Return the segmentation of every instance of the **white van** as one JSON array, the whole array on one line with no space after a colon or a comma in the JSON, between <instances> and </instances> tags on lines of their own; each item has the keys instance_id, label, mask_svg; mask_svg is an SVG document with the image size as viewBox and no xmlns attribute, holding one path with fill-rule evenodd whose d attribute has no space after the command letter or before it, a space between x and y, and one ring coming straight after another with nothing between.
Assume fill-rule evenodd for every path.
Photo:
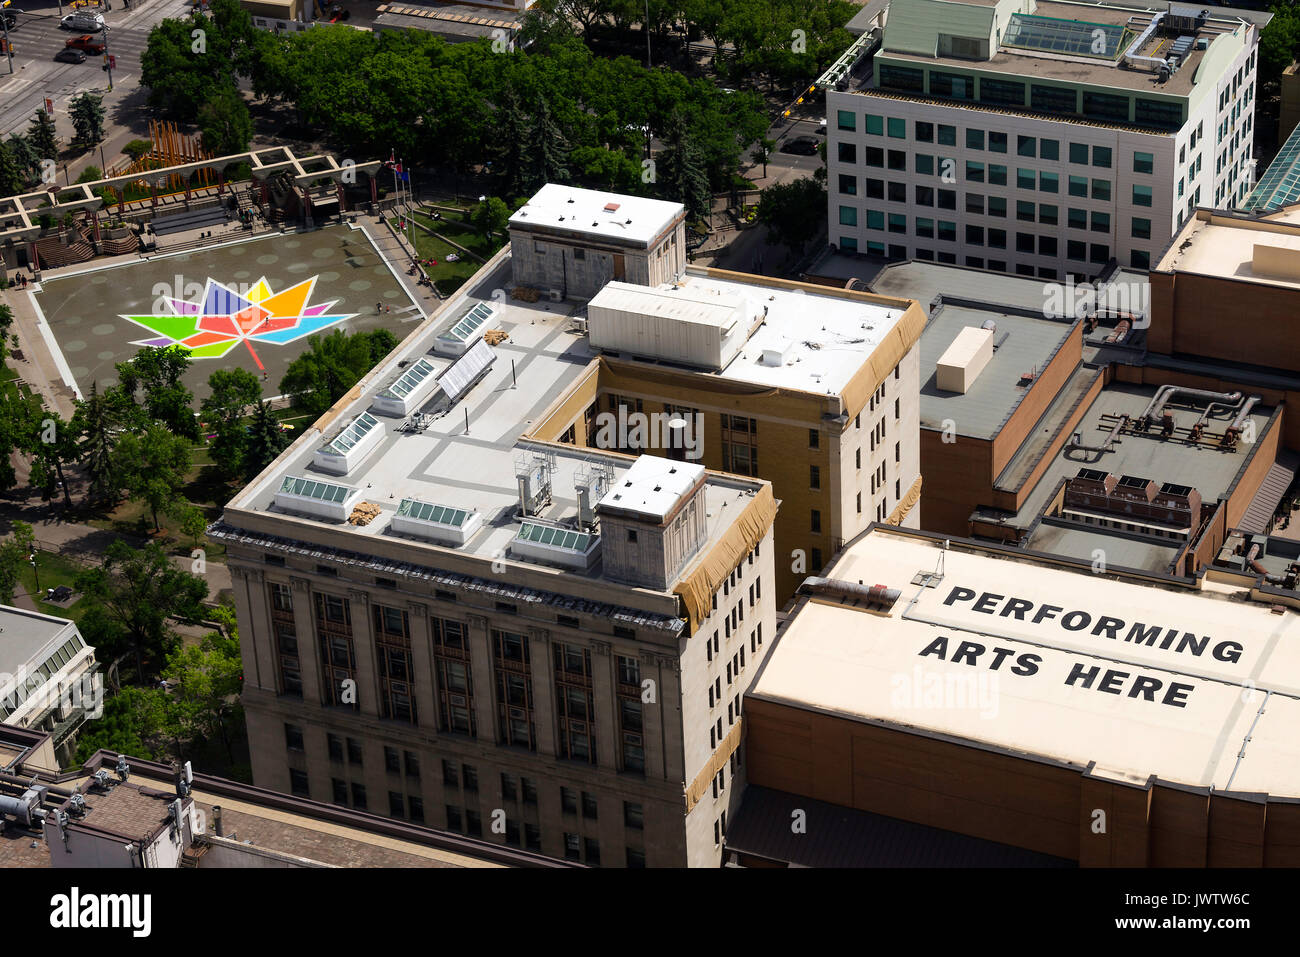
<instances>
[{"instance_id":1,"label":"white van","mask_svg":"<svg viewBox=\"0 0 1300 957\"><path fill-rule=\"evenodd\" d=\"M102 31L104 27L104 20L101 14L84 11L79 11L62 18L61 24L63 28L83 33L94 33Z\"/></svg>"}]
</instances>

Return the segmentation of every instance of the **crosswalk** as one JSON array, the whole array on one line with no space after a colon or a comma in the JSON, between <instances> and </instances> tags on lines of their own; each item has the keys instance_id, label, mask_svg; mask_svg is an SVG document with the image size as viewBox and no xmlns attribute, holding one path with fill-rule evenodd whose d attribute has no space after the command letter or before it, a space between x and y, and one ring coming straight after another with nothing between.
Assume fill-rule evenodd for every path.
<instances>
[{"instance_id":1,"label":"crosswalk","mask_svg":"<svg viewBox=\"0 0 1300 957\"><path fill-rule=\"evenodd\" d=\"M7 75L4 60L0 57L0 134L5 135L25 128L33 112L41 108L45 97L54 98L56 112L62 112L68 99L83 91L105 92L108 84L101 56L91 55L81 64L56 62L53 58L76 33L60 28L57 12L44 15L19 12L17 25L9 32L14 51L15 74ZM140 75L140 56L146 48L149 32L164 17L183 15L187 8L181 0L134 0L131 11L123 9L118 1L106 15L108 52L115 56L114 85L137 83Z\"/></svg>"}]
</instances>

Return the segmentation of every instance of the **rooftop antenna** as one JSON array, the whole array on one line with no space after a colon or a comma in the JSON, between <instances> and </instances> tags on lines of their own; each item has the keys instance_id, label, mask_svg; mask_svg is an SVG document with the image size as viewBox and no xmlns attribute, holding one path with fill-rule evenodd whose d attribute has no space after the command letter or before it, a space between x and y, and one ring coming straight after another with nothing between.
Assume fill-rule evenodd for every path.
<instances>
[{"instance_id":1,"label":"rooftop antenna","mask_svg":"<svg viewBox=\"0 0 1300 957\"><path fill-rule=\"evenodd\" d=\"M130 775L130 768L125 755L119 754L115 770L122 782L127 781Z\"/></svg>"}]
</instances>

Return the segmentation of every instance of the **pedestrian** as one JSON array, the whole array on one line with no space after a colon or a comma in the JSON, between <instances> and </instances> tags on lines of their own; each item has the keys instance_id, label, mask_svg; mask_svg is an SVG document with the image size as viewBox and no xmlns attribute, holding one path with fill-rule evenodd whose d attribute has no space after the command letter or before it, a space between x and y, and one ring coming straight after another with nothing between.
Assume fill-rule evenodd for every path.
<instances>
[{"instance_id":1,"label":"pedestrian","mask_svg":"<svg viewBox=\"0 0 1300 957\"><path fill-rule=\"evenodd\" d=\"M387 313L391 313L391 305L385 307L385 312Z\"/></svg>"},{"instance_id":2,"label":"pedestrian","mask_svg":"<svg viewBox=\"0 0 1300 957\"><path fill-rule=\"evenodd\" d=\"M376 307L376 311L381 314L383 311L382 306L382 302L377 302Z\"/></svg>"}]
</instances>

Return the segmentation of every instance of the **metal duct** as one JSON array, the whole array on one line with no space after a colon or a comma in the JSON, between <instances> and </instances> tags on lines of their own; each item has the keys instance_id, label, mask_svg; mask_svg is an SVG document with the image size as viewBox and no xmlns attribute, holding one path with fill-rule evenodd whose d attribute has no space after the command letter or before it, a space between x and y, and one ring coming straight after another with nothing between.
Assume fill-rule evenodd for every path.
<instances>
[{"instance_id":1,"label":"metal duct","mask_svg":"<svg viewBox=\"0 0 1300 957\"><path fill-rule=\"evenodd\" d=\"M820 595L850 601L860 601L874 607L889 608L901 597L901 591L880 584L869 586L814 576L804 580L799 589L801 594Z\"/></svg>"}]
</instances>

